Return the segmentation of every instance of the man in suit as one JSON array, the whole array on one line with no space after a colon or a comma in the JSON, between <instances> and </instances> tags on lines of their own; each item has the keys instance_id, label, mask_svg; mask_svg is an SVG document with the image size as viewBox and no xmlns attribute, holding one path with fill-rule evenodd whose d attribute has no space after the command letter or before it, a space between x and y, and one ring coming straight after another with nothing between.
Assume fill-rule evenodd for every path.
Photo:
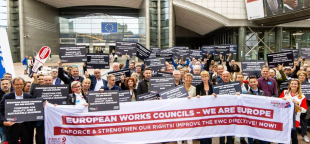
<instances>
[{"instance_id":1,"label":"man in suit","mask_svg":"<svg viewBox=\"0 0 310 144\"><path fill-rule=\"evenodd\" d=\"M59 68L58 69L58 76L65 84L69 84L69 89L71 90L71 83L74 81L78 81L82 83L84 79L82 76L79 76L79 69L77 67L73 67L72 70L72 76L66 76L64 75L64 71L63 69L61 60L59 60L58 63ZM71 93L73 91L68 91Z\"/></svg>"},{"instance_id":2,"label":"man in suit","mask_svg":"<svg viewBox=\"0 0 310 144\"><path fill-rule=\"evenodd\" d=\"M58 78L58 70L56 69L52 69L51 74L51 75L53 79L53 85L62 85L65 83L59 79L61 78Z\"/></svg>"},{"instance_id":3,"label":"man in suit","mask_svg":"<svg viewBox=\"0 0 310 144\"><path fill-rule=\"evenodd\" d=\"M1 78L1 84L0 97L1 101L4 95L11 92L11 88L10 90L11 85L11 81L8 79L3 78L2 80ZM3 142L7 141L7 135L4 130L2 125L0 128L1 141Z\"/></svg>"},{"instance_id":4,"label":"man in suit","mask_svg":"<svg viewBox=\"0 0 310 144\"><path fill-rule=\"evenodd\" d=\"M25 81L20 77L15 77L12 82L14 87L15 91L9 93L4 95L4 96L0 103L0 125L3 125L8 137L8 142L11 144L18 144L18 141L21 137L21 143L24 144L32 144L33 142L34 127L33 122L28 122L16 123L11 121L7 121L5 117L5 100L8 99L26 99L33 98L33 96L29 94L25 93L23 93L23 89Z\"/></svg>"},{"instance_id":5,"label":"man in suit","mask_svg":"<svg viewBox=\"0 0 310 144\"><path fill-rule=\"evenodd\" d=\"M143 73L144 79L142 80L138 83L137 94L138 95L150 92L149 87L149 80L152 76L152 69L148 68L146 68Z\"/></svg>"},{"instance_id":6,"label":"man in suit","mask_svg":"<svg viewBox=\"0 0 310 144\"><path fill-rule=\"evenodd\" d=\"M90 75L86 70L85 73L85 77L91 79L91 83L90 90L93 91L99 91L99 90L102 86L106 86L108 82L105 80L101 78L101 73L100 69L95 69L94 71L94 75Z\"/></svg>"}]
</instances>

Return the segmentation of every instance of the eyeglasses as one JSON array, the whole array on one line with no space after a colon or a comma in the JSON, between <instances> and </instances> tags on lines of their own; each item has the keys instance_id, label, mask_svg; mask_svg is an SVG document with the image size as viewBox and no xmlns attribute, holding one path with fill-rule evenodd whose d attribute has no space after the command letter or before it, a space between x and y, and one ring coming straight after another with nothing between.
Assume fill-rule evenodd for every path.
<instances>
[{"instance_id":1,"label":"eyeglasses","mask_svg":"<svg viewBox=\"0 0 310 144\"><path fill-rule=\"evenodd\" d=\"M82 86L75 86L77 87L72 87L75 88L80 88Z\"/></svg>"}]
</instances>

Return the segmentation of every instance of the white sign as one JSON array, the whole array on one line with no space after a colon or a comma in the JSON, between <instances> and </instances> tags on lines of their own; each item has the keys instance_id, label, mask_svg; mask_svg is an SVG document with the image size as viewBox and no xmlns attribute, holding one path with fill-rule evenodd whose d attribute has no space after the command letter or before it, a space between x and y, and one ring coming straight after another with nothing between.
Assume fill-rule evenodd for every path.
<instances>
[{"instance_id":1,"label":"white sign","mask_svg":"<svg viewBox=\"0 0 310 144\"><path fill-rule=\"evenodd\" d=\"M99 112L87 112L87 107L62 105L55 106L51 104L47 104L45 108L45 136L47 144L59 144L66 143L70 144L83 143L91 143L95 144L104 143L129 143L133 144L144 143L153 143L213 137L226 136L249 137L270 142L283 143L289 143L291 138L291 132L293 117L293 111L292 102L283 100L279 98L273 98L261 96L251 96L247 95L237 96L219 96L216 98L212 96L203 96L200 98L193 98L189 100L185 98L165 100L160 100L137 102L120 103L120 110Z\"/></svg>"},{"instance_id":2,"label":"white sign","mask_svg":"<svg viewBox=\"0 0 310 144\"><path fill-rule=\"evenodd\" d=\"M32 72L37 72L37 71L41 65L42 66L44 64L48 57L51 53L51 49L49 47L45 46L43 46L40 50L36 57L35 58L35 62L32 69Z\"/></svg>"},{"instance_id":3,"label":"white sign","mask_svg":"<svg viewBox=\"0 0 310 144\"><path fill-rule=\"evenodd\" d=\"M247 12L248 20L256 19L261 18L265 17L264 16L264 9L263 0L245 0Z\"/></svg>"},{"instance_id":4,"label":"white sign","mask_svg":"<svg viewBox=\"0 0 310 144\"><path fill-rule=\"evenodd\" d=\"M12 59L12 54L11 52L6 29L2 28L0 28L0 56L1 61L0 66L1 64L0 73L0 78L2 78L4 73L8 73L12 74L13 79L15 76L15 71Z\"/></svg>"}]
</instances>

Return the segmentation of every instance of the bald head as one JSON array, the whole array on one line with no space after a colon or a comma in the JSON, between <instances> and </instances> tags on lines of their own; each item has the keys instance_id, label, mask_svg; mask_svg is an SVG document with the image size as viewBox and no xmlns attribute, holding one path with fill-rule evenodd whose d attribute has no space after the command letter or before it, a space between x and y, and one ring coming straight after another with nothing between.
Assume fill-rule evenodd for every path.
<instances>
[{"instance_id":1,"label":"bald head","mask_svg":"<svg viewBox=\"0 0 310 144\"><path fill-rule=\"evenodd\" d=\"M94 75L96 78L96 79L100 80L101 78L101 73L100 69L95 69L94 71Z\"/></svg>"},{"instance_id":2,"label":"bald head","mask_svg":"<svg viewBox=\"0 0 310 144\"><path fill-rule=\"evenodd\" d=\"M113 63L113 67L112 65L113 71L119 71L120 70L119 65L119 63Z\"/></svg>"},{"instance_id":3,"label":"bald head","mask_svg":"<svg viewBox=\"0 0 310 144\"><path fill-rule=\"evenodd\" d=\"M230 82L230 73L228 71L224 71L222 75L222 79L224 83L226 83Z\"/></svg>"},{"instance_id":4,"label":"bald head","mask_svg":"<svg viewBox=\"0 0 310 144\"><path fill-rule=\"evenodd\" d=\"M44 79L44 85L53 85L53 77L49 75L45 76L44 75L43 81Z\"/></svg>"}]
</instances>

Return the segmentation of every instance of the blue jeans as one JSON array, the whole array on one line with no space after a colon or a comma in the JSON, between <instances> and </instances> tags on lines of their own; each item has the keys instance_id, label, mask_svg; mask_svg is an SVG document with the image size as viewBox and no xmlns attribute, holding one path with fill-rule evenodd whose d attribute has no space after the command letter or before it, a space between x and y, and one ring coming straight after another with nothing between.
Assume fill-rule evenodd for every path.
<instances>
[{"instance_id":1,"label":"blue jeans","mask_svg":"<svg viewBox=\"0 0 310 144\"><path fill-rule=\"evenodd\" d=\"M7 141L7 138L4 130L3 127L0 127L0 131L1 141L3 142Z\"/></svg>"}]
</instances>

